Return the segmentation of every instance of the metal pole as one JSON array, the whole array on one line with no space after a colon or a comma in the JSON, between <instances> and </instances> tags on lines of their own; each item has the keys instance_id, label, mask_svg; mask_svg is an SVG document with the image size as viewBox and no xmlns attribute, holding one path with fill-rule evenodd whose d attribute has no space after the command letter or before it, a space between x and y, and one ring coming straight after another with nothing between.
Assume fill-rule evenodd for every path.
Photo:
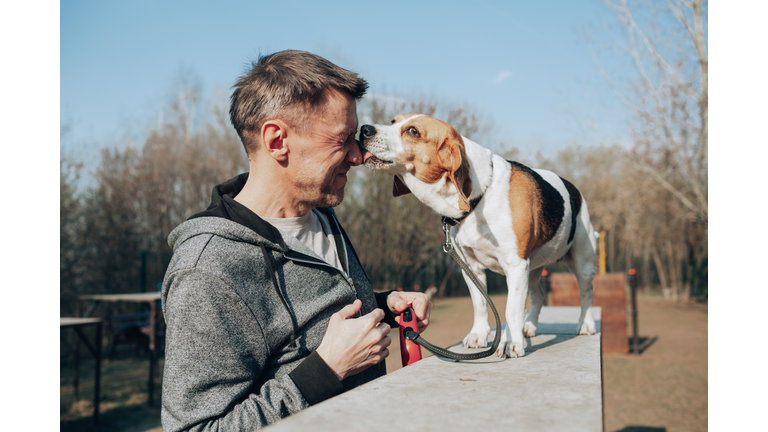
<instances>
[{"instance_id":1,"label":"metal pole","mask_svg":"<svg viewBox=\"0 0 768 432\"><path fill-rule=\"evenodd\" d=\"M79 398L79 357L80 339L78 336L75 340L74 355L75 355L74 364L74 384L73 382L74 390L74 402L78 402ZM80 299L78 298L76 305L76 317L82 317L82 304Z\"/></svg>"},{"instance_id":2,"label":"metal pole","mask_svg":"<svg viewBox=\"0 0 768 432\"><path fill-rule=\"evenodd\" d=\"M629 282L631 291L632 307L631 316L632 314L633 328L633 345L632 352L637 355L639 355L638 333L638 316L636 296L637 286L637 280L636 273L635 269L629 269Z\"/></svg>"},{"instance_id":3,"label":"metal pole","mask_svg":"<svg viewBox=\"0 0 768 432\"><path fill-rule=\"evenodd\" d=\"M95 356L95 372L94 395L94 425L98 424L99 414L100 389L101 367L102 336L102 324L100 321L96 327Z\"/></svg>"},{"instance_id":4,"label":"metal pole","mask_svg":"<svg viewBox=\"0 0 768 432\"><path fill-rule=\"evenodd\" d=\"M150 362L149 385L149 392L148 403L149 407L153 407L154 397L154 386L155 368L157 360L156 339L156 316L157 306L155 301L150 301L150 341L149 345L150 353Z\"/></svg>"},{"instance_id":5,"label":"metal pole","mask_svg":"<svg viewBox=\"0 0 768 432\"><path fill-rule=\"evenodd\" d=\"M546 307L547 301L549 289L549 280L548 271L543 269L542 274L541 283L543 295L543 303Z\"/></svg>"},{"instance_id":6,"label":"metal pole","mask_svg":"<svg viewBox=\"0 0 768 432\"><path fill-rule=\"evenodd\" d=\"M614 247L614 238L612 234L609 226L605 226L605 230L607 238L606 241L606 272L611 272L613 269L612 263L613 265Z\"/></svg>"}]
</instances>

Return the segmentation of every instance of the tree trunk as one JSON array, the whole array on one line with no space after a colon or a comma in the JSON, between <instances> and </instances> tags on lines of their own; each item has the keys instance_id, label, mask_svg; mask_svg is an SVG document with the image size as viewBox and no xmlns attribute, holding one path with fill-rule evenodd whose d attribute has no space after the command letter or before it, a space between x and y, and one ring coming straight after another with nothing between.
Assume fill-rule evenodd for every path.
<instances>
[{"instance_id":1,"label":"tree trunk","mask_svg":"<svg viewBox=\"0 0 768 432\"><path fill-rule=\"evenodd\" d=\"M671 240L668 236L665 241L668 265L669 269L669 281L671 285L670 288L673 290L674 296L679 301L681 297L680 287L678 275L679 275L679 270L677 267L677 261L675 258L672 244Z\"/></svg>"},{"instance_id":2,"label":"tree trunk","mask_svg":"<svg viewBox=\"0 0 768 432\"><path fill-rule=\"evenodd\" d=\"M660 282L662 289L668 289L669 287L661 258L654 241L650 246L651 252Z\"/></svg>"}]
</instances>

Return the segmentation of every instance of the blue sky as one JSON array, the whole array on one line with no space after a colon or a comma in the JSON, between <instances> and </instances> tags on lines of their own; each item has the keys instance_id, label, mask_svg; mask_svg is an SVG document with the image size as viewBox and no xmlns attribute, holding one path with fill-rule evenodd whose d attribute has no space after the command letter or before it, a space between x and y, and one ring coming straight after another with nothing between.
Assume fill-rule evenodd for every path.
<instances>
[{"instance_id":1,"label":"blue sky","mask_svg":"<svg viewBox=\"0 0 768 432\"><path fill-rule=\"evenodd\" d=\"M201 83L205 95L228 90L250 60L260 54L291 48L314 52L360 74L370 82L370 94L393 94L405 98L432 97L449 104L466 104L495 125L494 140L509 143L524 150L553 151L562 146L577 143L586 145L620 141L629 133L624 114L599 72L581 33L597 29L608 17L600 1L500 2L481 0L470 3L457 1L320 2L289 0L281 2L134 1L130 2L77 1L60 3L60 122L70 130L62 141L62 153L121 141L127 135L134 135L153 120L183 74Z\"/></svg>"}]
</instances>

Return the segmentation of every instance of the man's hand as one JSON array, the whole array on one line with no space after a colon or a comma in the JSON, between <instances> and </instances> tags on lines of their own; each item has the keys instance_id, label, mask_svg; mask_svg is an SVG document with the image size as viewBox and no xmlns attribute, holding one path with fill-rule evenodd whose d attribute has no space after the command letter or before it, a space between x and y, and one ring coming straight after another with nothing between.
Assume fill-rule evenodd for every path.
<instances>
[{"instance_id":1,"label":"man's hand","mask_svg":"<svg viewBox=\"0 0 768 432\"><path fill-rule=\"evenodd\" d=\"M424 293L416 292L405 292L393 291L387 298L387 305L394 314L399 325L400 321L400 315L408 306L412 307L417 318L418 331L423 332L429 324L429 320L433 304Z\"/></svg>"},{"instance_id":2,"label":"man's hand","mask_svg":"<svg viewBox=\"0 0 768 432\"><path fill-rule=\"evenodd\" d=\"M391 328L388 324L379 322L384 318L385 314L381 309L377 309L359 318L352 318L360 309L362 305L361 300L357 300L352 304L346 306L341 310L331 316L328 327L321 343L317 350L319 355L341 380L358 373L384 360L389 354L387 347L391 344L391 339L388 335Z\"/></svg>"}]
</instances>

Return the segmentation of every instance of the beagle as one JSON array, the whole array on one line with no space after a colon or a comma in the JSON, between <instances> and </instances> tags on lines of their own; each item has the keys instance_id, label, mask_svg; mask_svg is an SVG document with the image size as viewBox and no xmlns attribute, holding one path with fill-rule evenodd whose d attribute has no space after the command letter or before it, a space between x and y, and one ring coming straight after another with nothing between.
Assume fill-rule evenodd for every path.
<instances>
[{"instance_id":1,"label":"beagle","mask_svg":"<svg viewBox=\"0 0 768 432\"><path fill-rule=\"evenodd\" d=\"M498 357L522 357L525 353L524 337L534 337L544 296L539 281L545 265L560 261L566 263L576 276L580 290L581 306L578 333L585 335L595 334L595 323L592 311L592 281L596 272L596 237L584 199L574 185L550 171L529 168L519 163L508 161L461 135L454 128L439 120L420 113L396 116L391 125L365 125L361 127L360 138L366 167L393 175L393 193L395 197L412 193L422 202L453 223L450 234L459 252L480 281L486 284L485 268L507 276L508 288L506 319L507 325L496 353ZM469 287L474 309L474 323L470 332L463 340L463 347L485 348L490 331L486 301L465 273L465 281ZM530 310L525 317L526 295L530 296Z\"/></svg>"}]
</instances>

